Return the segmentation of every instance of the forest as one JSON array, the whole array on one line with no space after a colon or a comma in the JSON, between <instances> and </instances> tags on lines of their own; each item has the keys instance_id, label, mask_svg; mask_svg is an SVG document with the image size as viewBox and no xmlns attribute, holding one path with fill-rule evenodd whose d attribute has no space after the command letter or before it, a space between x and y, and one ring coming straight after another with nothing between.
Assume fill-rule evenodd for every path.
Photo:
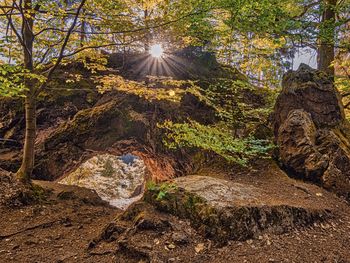
<instances>
[{"instance_id":1,"label":"forest","mask_svg":"<svg viewBox=\"0 0 350 263\"><path fill-rule=\"evenodd\" d=\"M132 263L201 262L214 263L247 262L350 262L350 0L21 0L0 0L0 262L109 262Z\"/></svg>"}]
</instances>

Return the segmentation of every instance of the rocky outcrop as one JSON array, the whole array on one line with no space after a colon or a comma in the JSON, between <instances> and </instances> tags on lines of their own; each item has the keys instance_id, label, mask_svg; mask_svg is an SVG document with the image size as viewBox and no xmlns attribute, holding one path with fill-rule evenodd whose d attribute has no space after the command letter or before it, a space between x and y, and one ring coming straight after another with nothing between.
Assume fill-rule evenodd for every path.
<instances>
[{"instance_id":1,"label":"rocky outcrop","mask_svg":"<svg viewBox=\"0 0 350 263\"><path fill-rule=\"evenodd\" d=\"M350 127L345 117L340 95L327 75L320 71L314 70L307 66L302 64L297 71L290 71L284 76L283 83L283 89L277 100L274 111L273 120L275 140L278 147L278 156L282 165L287 171L291 175L320 184L329 190L331 190L350 199Z\"/></svg>"},{"instance_id":2,"label":"rocky outcrop","mask_svg":"<svg viewBox=\"0 0 350 263\"><path fill-rule=\"evenodd\" d=\"M220 119L214 108L201 97L192 92L192 82L187 81L187 76L180 74L173 79L184 80L175 82L170 78L156 75L149 78L136 71L141 61L137 60L137 64L128 64L120 73L116 68L92 74L83 69L81 63L72 63L59 69L58 73L50 85L50 90L59 90L60 92L43 93L38 99L37 116L37 130L35 167L32 179L43 180L55 180L75 170L80 164L97 155L107 153L118 156L130 153L142 158L154 179L162 180L192 172L206 160L206 154L197 149L186 149L170 150L163 145L166 130L162 130L157 124L169 120L175 123L182 123L190 119L205 125L215 124ZM0 98L0 168L13 172L17 171L21 163L25 121L23 115L22 100ZM198 57L196 52L189 51L184 53L186 61L193 62L192 66L188 63L183 64L196 69L199 80L198 85L205 88L219 77L225 77L244 81L244 76L232 68L223 66L212 60L210 68L205 62L210 54ZM264 107L269 104L260 88L238 92L230 91L234 105L243 102L254 107ZM246 125L242 123L236 130L237 135L244 136L254 130L253 125ZM76 75L80 77L73 82L66 80ZM264 139L265 133L263 128L258 137ZM102 82L105 87L101 88L96 79ZM251 121L255 123L260 119L255 118Z\"/></svg>"},{"instance_id":3,"label":"rocky outcrop","mask_svg":"<svg viewBox=\"0 0 350 263\"><path fill-rule=\"evenodd\" d=\"M96 155L107 153L120 156L126 154L131 153L140 157L147 163L149 158L162 160L155 165L158 167L163 160L167 163L171 157L167 158L162 158L162 151L159 136L155 129L155 118L154 105L145 100L134 95L115 93L110 93L105 96L93 107L79 111L72 119L60 125L48 136L44 142L37 147L37 164L34 172L37 179L52 180L56 179L63 175L74 171L80 164ZM169 112L165 112L163 116L172 111L168 107ZM174 171L168 177L174 176ZM160 178L164 175L159 175Z\"/></svg>"},{"instance_id":4,"label":"rocky outcrop","mask_svg":"<svg viewBox=\"0 0 350 263\"><path fill-rule=\"evenodd\" d=\"M236 183L222 179L199 175L194 175L177 178L171 183L149 188L144 197L146 201L156 206L159 210L173 214L182 218L189 219L194 227L202 234L207 237L211 238L218 242L225 242L229 240L244 240L256 237L264 233L284 233L301 226L306 226L317 221L322 221L326 219L331 215L329 209L319 204L319 200L313 200L314 204L300 202L297 204L293 203L282 195L278 197L272 198L263 191L260 187L256 187L246 183Z\"/></svg>"}]
</instances>

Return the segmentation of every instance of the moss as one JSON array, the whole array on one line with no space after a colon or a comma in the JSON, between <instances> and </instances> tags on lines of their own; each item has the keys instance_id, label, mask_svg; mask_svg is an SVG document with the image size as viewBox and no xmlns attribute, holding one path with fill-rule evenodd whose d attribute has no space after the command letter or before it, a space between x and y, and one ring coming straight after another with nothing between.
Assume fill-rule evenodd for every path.
<instances>
[{"instance_id":1,"label":"moss","mask_svg":"<svg viewBox=\"0 0 350 263\"><path fill-rule=\"evenodd\" d=\"M121 220L128 221L135 221L135 217L139 219L144 215L143 212L151 209L149 204L145 202L137 202L133 204L126 210L126 211L115 219L117 221L121 219Z\"/></svg>"},{"instance_id":2,"label":"moss","mask_svg":"<svg viewBox=\"0 0 350 263\"><path fill-rule=\"evenodd\" d=\"M35 200L40 202L42 201L46 201L49 194L49 191L45 189L38 185L34 184L32 184L31 187L32 194L31 198Z\"/></svg>"},{"instance_id":3,"label":"moss","mask_svg":"<svg viewBox=\"0 0 350 263\"><path fill-rule=\"evenodd\" d=\"M144 200L154 206L158 211L169 213L182 218L189 219L192 225L203 235L214 240L220 244L225 244L229 239L238 240L243 240L251 238L267 229L285 232L291 227L307 225L316 220L322 220L322 213L315 211L310 212L302 208L278 206L270 207L259 207L249 206L227 207L223 209L211 205L205 200L196 194L189 192L182 188L173 189L169 190L164 198L159 199L158 196L161 189L160 185L152 184L145 193Z\"/></svg>"},{"instance_id":4,"label":"moss","mask_svg":"<svg viewBox=\"0 0 350 263\"><path fill-rule=\"evenodd\" d=\"M197 195L188 192L183 189L179 188L175 190L169 191L165 198L161 199L157 198L160 188L155 187L150 191L146 191L144 200L155 206L158 210L172 214L182 218L190 219L193 226L205 236L213 238L219 242L227 240L229 235L228 232L222 224L219 212L213 207L207 204L206 201Z\"/></svg>"},{"instance_id":5,"label":"moss","mask_svg":"<svg viewBox=\"0 0 350 263\"><path fill-rule=\"evenodd\" d=\"M90 133L98 131L102 134L107 133L111 128L111 121L117 118L121 118L123 123L125 123L123 116L120 111L117 107L117 103L113 101L90 109L82 110L78 112L72 120L68 122L60 125L52 136L49 141L50 146L59 144L60 142L77 139L81 140L81 138L76 138L79 136L89 136ZM122 133L122 130L117 131Z\"/></svg>"},{"instance_id":6,"label":"moss","mask_svg":"<svg viewBox=\"0 0 350 263\"><path fill-rule=\"evenodd\" d=\"M103 170L101 172L101 176L108 177L112 177L115 172L115 170L113 166L113 163L109 157L105 163L103 167Z\"/></svg>"},{"instance_id":7,"label":"moss","mask_svg":"<svg viewBox=\"0 0 350 263\"><path fill-rule=\"evenodd\" d=\"M170 187L163 183L164 184L153 186L147 190L144 196L144 200L149 203L155 205L159 210L173 214L183 218L190 218L195 225L207 224L209 225L213 223L214 221L217 222L217 220L213 220L216 210L206 205L206 202L202 198L197 195L187 192L183 189ZM167 194L160 194L165 193Z\"/></svg>"}]
</instances>

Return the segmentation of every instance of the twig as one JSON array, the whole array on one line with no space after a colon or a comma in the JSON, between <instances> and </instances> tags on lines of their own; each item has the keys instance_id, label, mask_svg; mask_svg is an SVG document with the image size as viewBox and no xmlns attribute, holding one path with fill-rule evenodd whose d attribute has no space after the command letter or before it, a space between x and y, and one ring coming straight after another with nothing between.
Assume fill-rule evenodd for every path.
<instances>
[{"instance_id":1,"label":"twig","mask_svg":"<svg viewBox=\"0 0 350 263\"><path fill-rule=\"evenodd\" d=\"M56 223L60 223L64 220L61 219L53 221L44 223L30 227L26 228L10 234L4 235L0 235L0 240L14 236L25 232L39 228L45 228L50 227L54 224Z\"/></svg>"}]
</instances>

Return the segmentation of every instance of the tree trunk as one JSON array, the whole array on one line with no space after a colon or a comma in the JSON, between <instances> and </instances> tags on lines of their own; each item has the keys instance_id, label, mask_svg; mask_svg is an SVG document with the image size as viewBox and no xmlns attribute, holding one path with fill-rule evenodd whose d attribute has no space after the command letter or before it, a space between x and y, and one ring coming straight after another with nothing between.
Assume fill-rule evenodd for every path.
<instances>
[{"instance_id":1,"label":"tree trunk","mask_svg":"<svg viewBox=\"0 0 350 263\"><path fill-rule=\"evenodd\" d=\"M19 180L25 182L30 182L30 181L34 166L34 150L36 134L36 101L35 86L32 80L25 77L24 80L24 84L26 88L25 107L25 117L26 121L25 138L24 145L22 162L21 166L16 175ZM24 68L29 72L33 72L34 69L33 64L33 55L32 57L34 38L33 31L34 17L32 11L32 0L24 0L24 14L22 17L23 45L23 56Z\"/></svg>"},{"instance_id":2,"label":"tree trunk","mask_svg":"<svg viewBox=\"0 0 350 263\"><path fill-rule=\"evenodd\" d=\"M336 12L335 7L336 9L337 0L324 0L324 4L321 25L319 45L318 56L318 69L323 71L330 75L333 79L335 74L335 69L333 63L335 59L335 37L336 31L335 33Z\"/></svg>"},{"instance_id":3,"label":"tree trunk","mask_svg":"<svg viewBox=\"0 0 350 263\"><path fill-rule=\"evenodd\" d=\"M26 123L25 136L25 140L23 152L23 157L21 166L17 174L17 178L21 181L26 182L30 182L31 177L34 166L35 155L34 151L35 147L36 131L36 101L35 97L28 94L25 99L25 115Z\"/></svg>"}]
</instances>

